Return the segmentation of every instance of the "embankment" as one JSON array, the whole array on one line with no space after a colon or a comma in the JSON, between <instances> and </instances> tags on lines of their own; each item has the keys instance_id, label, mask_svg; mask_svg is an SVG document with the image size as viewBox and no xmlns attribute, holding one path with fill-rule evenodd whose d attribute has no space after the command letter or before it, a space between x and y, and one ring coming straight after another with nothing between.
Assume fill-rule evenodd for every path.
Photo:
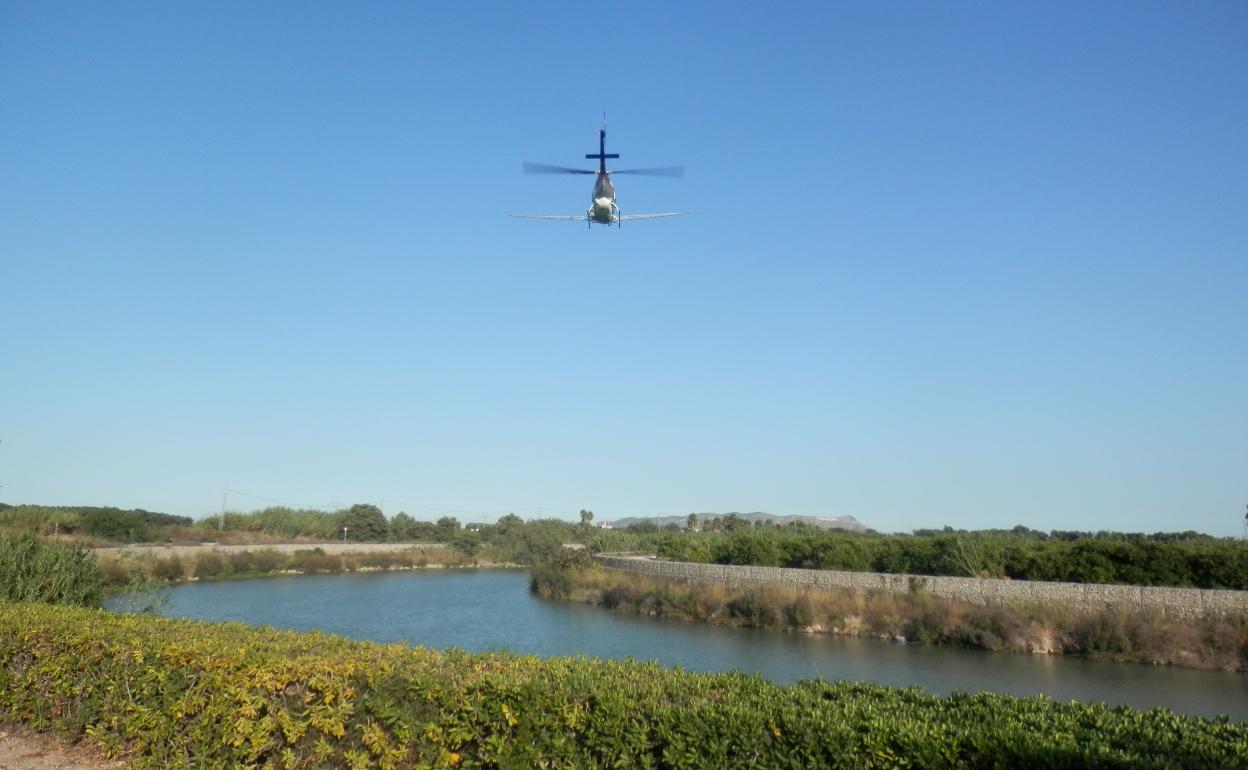
<instances>
[{"instance_id":1,"label":"embankment","mask_svg":"<svg viewBox=\"0 0 1248 770\"><path fill-rule=\"evenodd\" d=\"M517 567L505 555L486 549L472 555L445 545L346 543L332 547L328 544L275 548L265 545L245 547L205 547L182 549L176 547L128 548L114 553L98 554L99 572L104 586L110 590L123 589L140 593L160 583L229 578L247 578L278 574L311 574L432 568L476 568Z\"/></svg>"},{"instance_id":2,"label":"embankment","mask_svg":"<svg viewBox=\"0 0 1248 770\"><path fill-rule=\"evenodd\" d=\"M780 580L765 581L757 568L730 568L729 575L747 574L752 580L733 580L716 574L722 567L676 564L693 569L672 572L668 563L610 557L606 560L632 569L600 567L534 568L533 591L541 596L582 601L611 610L716 624L852 636L878 637L989 650L1041 654L1065 654L1093 659L1248 672L1248 613L1168 614L1152 605L1079 603L1080 599L973 602L933 594L921 580L909 583L903 591L853 585L846 587Z\"/></svg>"},{"instance_id":3,"label":"embankment","mask_svg":"<svg viewBox=\"0 0 1248 770\"><path fill-rule=\"evenodd\" d=\"M918 587L935 596L978 605L1049 604L1064 606L1118 608L1189 618L1217 615L1248 615L1248 591L1145 586L1007 580L1003 579L914 575L694 563L663 560L639 556L603 555L597 558L603 567L666 578L730 585L769 585L826 590L874 591L900 595L911 593Z\"/></svg>"},{"instance_id":4,"label":"embankment","mask_svg":"<svg viewBox=\"0 0 1248 770\"><path fill-rule=\"evenodd\" d=\"M280 553L291 554L302 550L319 549L325 554L334 555L348 553L393 553L414 549L429 549L446 548L446 543L382 543L326 542L327 543L229 544L205 543L194 545L136 545L93 548L89 551L99 557L128 555L138 557L168 558L174 556L185 557L207 552L226 554L270 550Z\"/></svg>"}]
</instances>

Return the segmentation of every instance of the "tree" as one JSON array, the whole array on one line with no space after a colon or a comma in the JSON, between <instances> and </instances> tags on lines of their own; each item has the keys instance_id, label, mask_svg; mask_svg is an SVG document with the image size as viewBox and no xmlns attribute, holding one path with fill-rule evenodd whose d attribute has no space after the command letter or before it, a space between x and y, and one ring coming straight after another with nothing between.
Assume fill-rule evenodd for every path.
<instances>
[{"instance_id":1,"label":"tree","mask_svg":"<svg viewBox=\"0 0 1248 770\"><path fill-rule=\"evenodd\" d=\"M348 510L344 512L339 525L340 531L345 528L345 539L356 542L367 541L385 541L389 530L389 525L383 512L377 506L370 504L355 504Z\"/></svg>"},{"instance_id":2,"label":"tree","mask_svg":"<svg viewBox=\"0 0 1248 770\"><path fill-rule=\"evenodd\" d=\"M579 513L582 527L587 528L591 525L594 517L593 511L581 509Z\"/></svg>"},{"instance_id":3,"label":"tree","mask_svg":"<svg viewBox=\"0 0 1248 770\"><path fill-rule=\"evenodd\" d=\"M497 521L495 526L497 533L500 538L513 538L524 529L525 525L523 519L513 513L508 513Z\"/></svg>"},{"instance_id":4,"label":"tree","mask_svg":"<svg viewBox=\"0 0 1248 770\"><path fill-rule=\"evenodd\" d=\"M698 527L698 518L696 513L690 513L686 519L686 530L691 531L696 531Z\"/></svg>"},{"instance_id":5,"label":"tree","mask_svg":"<svg viewBox=\"0 0 1248 770\"><path fill-rule=\"evenodd\" d=\"M437 534L436 536L439 542L449 542L459 533L461 526L457 518L449 516L445 516L438 519L436 523Z\"/></svg>"},{"instance_id":6,"label":"tree","mask_svg":"<svg viewBox=\"0 0 1248 770\"><path fill-rule=\"evenodd\" d=\"M416 523L406 512L401 511L392 518L389 527L389 531L390 539L397 542L409 541L415 539Z\"/></svg>"}]
</instances>

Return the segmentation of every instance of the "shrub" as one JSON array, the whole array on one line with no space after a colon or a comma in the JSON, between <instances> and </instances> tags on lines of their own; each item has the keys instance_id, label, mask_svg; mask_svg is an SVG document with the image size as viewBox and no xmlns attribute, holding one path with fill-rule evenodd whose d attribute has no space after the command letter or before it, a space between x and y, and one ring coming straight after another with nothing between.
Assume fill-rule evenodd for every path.
<instances>
[{"instance_id":1,"label":"shrub","mask_svg":"<svg viewBox=\"0 0 1248 770\"><path fill-rule=\"evenodd\" d=\"M1134 633L1137 626L1142 622L1139 616L1118 610L1108 610L1103 612L1089 613L1083 616L1074 628L1072 641L1077 651L1086 655L1109 654L1114 655L1131 653L1135 647Z\"/></svg>"},{"instance_id":2,"label":"shrub","mask_svg":"<svg viewBox=\"0 0 1248 770\"><path fill-rule=\"evenodd\" d=\"M803 627L812 625L815 621L814 608L809 594L803 593L784 607L785 620L791 625Z\"/></svg>"},{"instance_id":3,"label":"shrub","mask_svg":"<svg viewBox=\"0 0 1248 770\"><path fill-rule=\"evenodd\" d=\"M814 681L783 687L743 674L693 674L644 663L471 654L359 642L323 635L39 605L0 605L0 712L37 729L49 729L128 757L138 767L499 767L860 768L1072 767L1095 768L1248 768L1248 725L1180 717L1162 709L1140 712L1128 708L986 694L935 696L913 689Z\"/></svg>"},{"instance_id":4,"label":"shrub","mask_svg":"<svg viewBox=\"0 0 1248 770\"><path fill-rule=\"evenodd\" d=\"M360 565L375 569L388 569L396 564L402 564L407 563L403 555L387 552L376 552L363 554L359 557Z\"/></svg>"},{"instance_id":5,"label":"shrub","mask_svg":"<svg viewBox=\"0 0 1248 770\"><path fill-rule=\"evenodd\" d=\"M159 558L154 561L151 567L151 576L158 579L172 581L177 581L183 579L185 571L183 563L178 556L175 554L167 558Z\"/></svg>"},{"instance_id":6,"label":"shrub","mask_svg":"<svg viewBox=\"0 0 1248 770\"><path fill-rule=\"evenodd\" d=\"M99 560L98 564L102 585L109 588L124 586L130 581L130 571L115 557L107 557Z\"/></svg>"},{"instance_id":7,"label":"shrub","mask_svg":"<svg viewBox=\"0 0 1248 770\"><path fill-rule=\"evenodd\" d=\"M633 598L631 592L626 585L616 585L602 592L600 601L603 606L608 609L613 610L632 602Z\"/></svg>"},{"instance_id":8,"label":"shrub","mask_svg":"<svg viewBox=\"0 0 1248 770\"><path fill-rule=\"evenodd\" d=\"M776 625L778 620L778 612L775 606L756 591L748 591L728 602L727 609L730 616L748 626L763 628Z\"/></svg>"},{"instance_id":9,"label":"shrub","mask_svg":"<svg viewBox=\"0 0 1248 770\"><path fill-rule=\"evenodd\" d=\"M86 549L79 547L69 547L37 540L32 536L27 535L14 538L0 538L0 600L99 606L102 590L102 584L98 563Z\"/></svg>"},{"instance_id":10,"label":"shrub","mask_svg":"<svg viewBox=\"0 0 1248 770\"><path fill-rule=\"evenodd\" d=\"M252 574L258 571L257 567L255 554L252 551L242 551L225 554L225 571L233 574L240 575Z\"/></svg>"},{"instance_id":11,"label":"shrub","mask_svg":"<svg viewBox=\"0 0 1248 770\"><path fill-rule=\"evenodd\" d=\"M290 563L291 568L304 573L342 572L342 561L339 557L327 554L320 548L296 551L292 556Z\"/></svg>"},{"instance_id":12,"label":"shrub","mask_svg":"<svg viewBox=\"0 0 1248 770\"><path fill-rule=\"evenodd\" d=\"M530 569L530 591L535 595L543 598L558 599L565 599L570 596L573 585L573 581L570 569L562 566L550 564L537 564Z\"/></svg>"},{"instance_id":13,"label":"shrub","mask_svg":"<svg viewBox=\"0 0 1248 770\"><path fill-rule=\"evenodd\" d=\"M1248 544L1231 538L1217 539L1192 533L1146 535L1113 533L1054 533L1050 536L1017 527L1014 531L927 533L919 535L886 535L823 531L805 527L762 527L739 531L689 534L659 540L656 551L660 557L693 562L935 575L1002 577L1025 580L1184 586L1248 590Z\"/></svg>"},{"instance_id":14,"label":"shrub","mask_svg":"<svg viewBox=\"0 0 1248 770\"><path fill-rule=\"evenodd\" d=\"M265 549L265 550L249 552L252 556L255 571L259 573L267 573L275 571L284 567L287 561L285 556L277 551L272 549Z\"/></svg>"},{"instance_id":15,"label":"shrub","mask_svg":"<svg viewBox=\"0 0 1248 770\"><path fill-rule=\"evenodd\" d=\"M211 579L220 576L224 571L225 567L225 563L221 556L213 552L201 552L197 557L194 572L195 577L202 579Z\"/></svg>"}]
</instances>

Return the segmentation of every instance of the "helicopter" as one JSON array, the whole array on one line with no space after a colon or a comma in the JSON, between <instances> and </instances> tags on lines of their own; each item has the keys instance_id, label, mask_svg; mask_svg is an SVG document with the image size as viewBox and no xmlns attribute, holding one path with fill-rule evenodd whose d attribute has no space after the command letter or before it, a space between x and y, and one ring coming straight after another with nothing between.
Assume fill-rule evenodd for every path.
<instances>
[{"instance_id":1,"label":"helicopter","mask_svg":"<svg viewBox=\"0 0 1248 770\"><path fill-rule=\"evenodd\" d=\"M606 169L606 160L619 158L618 154L605 153L605 141L606 133L605 126L598 131L599 149L598 154L586 154L584 158L599 160L598 170L573 168L526 162L522 165L525 174L568 174L597 175L589 208L584 215L542 215L510 214L509 216L527 219L557 221L584 221L589 229L594 224L621 226L622 222L690 215L697 212L688 211L622 215L616 200L615 189L611 180L611 176L622 174L678 178L683 177L684 166L614 170Z\"/></svg>"}]
</instances>

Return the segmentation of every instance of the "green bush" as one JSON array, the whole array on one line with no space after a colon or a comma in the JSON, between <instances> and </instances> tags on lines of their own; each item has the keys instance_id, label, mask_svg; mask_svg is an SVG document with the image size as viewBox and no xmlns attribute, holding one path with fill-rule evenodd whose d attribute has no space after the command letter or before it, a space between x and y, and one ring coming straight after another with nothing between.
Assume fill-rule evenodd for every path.
<instances>
[{"instance_id":1,"label":"green bush","mask_svg":"<svg viewBox=\"0 0 1248 770\"><path fill-rule=\"evenodd\" d=\"M342 559L335 555L329 555L319 548L296 551L291 557L289 563L290 568L305 573L312 574L324 572L331 573L341 572L343 568Z\"/></svg>"},{"instance_id":2,"label":"green bush","mask_svg":"<svg viewBox=\"0 0 1248 770\"><path fill-rule=\"evenodd\" d=\"M358 542L370 541L375 542L386 541L389 530L389 524L383 512L377 506L370 504L356 504L342 514L339 523L340 528L345 527L347 540Z\"/></svg>"},{"instance_id":3,"label":"green bush","mask_svg":"<svg viewBox=\"0 0 1248 770\"><path fill-rule=\"evenodd\" d=\"M225 571L235 575L247 575L257 573L257 564L254 552L250 551L240 551L226 554L225 555Z\"/></svg>"},{"instance_id":4,"label":"green bush","mask_svg":"<svg viewBox=\"0 0 1248 770\"><path fill-rule=\"evenodd\" d=\"M98 606L102 595L102 581L98 564L94 558L85 548L69 547L39 540L27 535L14 538L0 538L0 600Z\"/></svg>"},{"instance_id":5,"label":"green bush","mask_svg":"<svg viewBox=\"0 0 1248 770\"><path fill-rule=\"evenodd\" d=\"M769 527L663 537L655 543L658 556L692 562L934 575L1007 577L1022 580L1181 586L1248 590L1248 543L1231 538L1217 539L1192 533L1146 535L1114 533L1037 533L1033 531L947 532L906 535L866 534L819 530L801 526Z\"/></svg>"},{"instance_id":6,"label":"green bush","mask_svg":"<svg viewBox=\"0 0 1248 770\"><path fill-rule=\"evenodd\" d=\"M573 582L571 570L563 566L550 564L537 564L530 569L530 591L535 595L543 598L558 599L566 599L570 594L573 586Z\"/></svg>"},{"instance_id":7,"label":"green bush","mask_svg":"<svg viewBox=\"0 0 1248 770\"><path fill-rule=\"evenodd\" d=\"M228 513L223 517L225 530L257 533L261 532L286 538L309 537L327 540L340 537L342 512L296 509L277 506L248 513ZM209 516L195 523L206 534L216 534L219 520L217 516Z\"/></svg>"},{"instance_id":8,"label":"green bush","mask_svg":"<svg viewBox=\"0 0 1248 770\"><path fill-rule=\"evenodd\" d=\"M1183 718L1161 709L1148 711L984 694L937 697L912 689L815 681L784 687L744 674L692 674L643 663L470 654L350 641L336 637L64 607L0 604L0 716L90 742L112 754L126 753L138 767L424 768L631 767L700 768L980 768L1009 767L1158 768L1242 768L1248 766L1248 726L1225 721Z\"/></svg>"},{"instance_id":9,"label":"green bush","mask_svg":"<svg viewBox=\"0 0 1248 770\"><path fill-rule=\"evenodd\" d=\"M190 518L148 511L141 509L125 510L109 507L83 506L65 506L13 505L0 504L0 530L20 534L42 535L83 533L106 539L134 542L146 542L159 539L166 539L174 528L191 526L192 522Z\"/></svg>"}]
</instances>

